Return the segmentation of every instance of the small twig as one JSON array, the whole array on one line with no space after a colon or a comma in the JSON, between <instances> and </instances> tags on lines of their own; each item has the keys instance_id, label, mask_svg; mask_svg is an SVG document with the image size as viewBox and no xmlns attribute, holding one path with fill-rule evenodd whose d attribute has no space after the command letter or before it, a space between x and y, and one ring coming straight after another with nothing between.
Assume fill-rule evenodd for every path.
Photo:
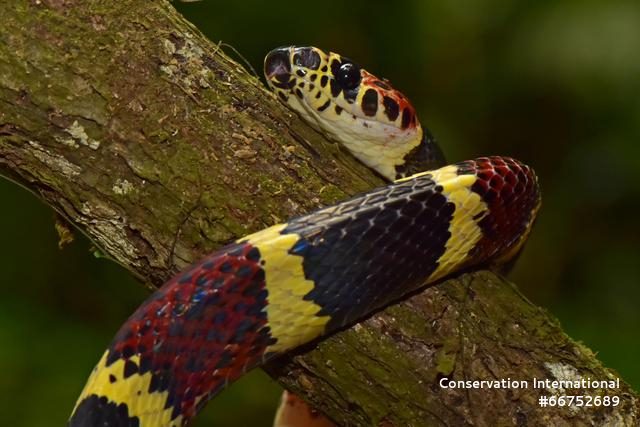
<instances>
[{"instance_id":1,"label":"small twig","mask_svg":"<svg viewBox=\"0 0 640 427\"><path fill-rule=\"evenodd\" d=\"M251 64L236 48L229 44L221 41L218 44L219 47L226 47L232 50L244 63L248 68L248 72L249 70L255 77L259 79L260 78L258 74L254 68Z\"/></svg>"},{"instance_id":2,"label":"small twig","mask_svg":"<svg viewBox=\"0 0 640 427\"><path fill-rule=\"evenodd\" d=\"M174 85L180 89L199 106L202 106L201 102L191 93L185 88L178 83L167 78L163 76L159 77L165 81L169 83Z\"/></svg>"}]
</instances>

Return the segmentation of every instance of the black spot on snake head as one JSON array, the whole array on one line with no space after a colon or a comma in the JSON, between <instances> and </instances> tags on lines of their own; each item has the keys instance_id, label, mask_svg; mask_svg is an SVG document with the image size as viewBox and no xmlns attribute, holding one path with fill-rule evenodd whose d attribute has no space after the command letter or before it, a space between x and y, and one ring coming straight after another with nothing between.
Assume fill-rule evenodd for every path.
<instances>
[{"instance_id":1,"label":"black spot on snake head","mask_svg":"<svg viewBox=\"0 0 640 427\"><path fill-rule=\"evenodd\" d=\"M317 70L321 63L321 59L319 54L311 47L302 47L300 48L296 48L293 58L293 62L295 65L313 70Z\"/></svg>"},{"instance_id":2,"label":"black spot on snake head","mask_svg":"<svg viewBox=\"0 0 640 427\"><path fill-rule=\"evenodd\" d=\"M390 97L384 96L383 99L383 103L386 115L389 120L393 122L396 120L399 114L399 106L397 102Z\"/></svg>"},{"instance_id":3,"label":"black spot on snake head","mask_svg":"<svg viewBox=\"0 0 640 427\"><path fill-rule=\"evenodd\" d=\"M291 76L290 48L286 47L280 47L282 48L277 48L271 51L266 55L264 63L264 73L268 81L269 80L276 80L277 82L284 83L288 82Z\"/></svg>"},{"instance_id":4,"label":"black spot on snake head","mask_svg":"<svg viewBox=\"0 0 640 427\"><path fill-rule=\"evenodd\" d=\"M363 111L366 116L375 116L378 108L378 92L374 89L371 88L366 90L363 96L362 101L362 107L361 105Z\"/></svg>"},{"instance_id":5,"label":"black spot on snake head","mask_svg":"<svg viewBox=\"0 0 640 427\"><path fill-rule=\"evenodd\" d=\"M391 90L392 88L389 84L384 81L380 80L376 80L372 83L375 85L385 90Z\"/></svg>"},{"instance_id":6,"label":"black spot on snake head","mask_svg":"<svg viewBox=\"0 0 640 427\"><path fill-rule=\"evenodd\" d=\"M337 98L340 93L341 93L342 89L335 79L332 79L330 83L331 95L335 98Z\"/></svg>"},{"instance_id":7,"label":"black spot on snake head","mask_svg":"<svg viewBox=\"0 0 640 427\"><path fill-rule=\"evenodd\" d=\"M409 108L405 108L402 112L402 116L401 125L402 129L406 129L411 123L414 119L414 117L413 113Z\"/></svg>"}]
</instances>

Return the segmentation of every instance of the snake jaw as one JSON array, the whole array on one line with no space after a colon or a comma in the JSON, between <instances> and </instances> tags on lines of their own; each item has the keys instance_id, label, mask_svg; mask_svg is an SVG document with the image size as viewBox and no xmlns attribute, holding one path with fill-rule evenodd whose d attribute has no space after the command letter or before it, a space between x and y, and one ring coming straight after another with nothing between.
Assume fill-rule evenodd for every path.
<instances>
[{"instance_id":1,"label":"snake jaw","mask_svg":"<svg viewBox=\"0 0 640 427\"><path fill-rule=\"evenodd\" d=\"M269 86L283 103L296 112L311 126L331 139L342 144L359 160L389 180L396 178L399 170L406 162L406 157L422 143L423 131L413 106L403 94L392 87L388 81L377 78L349 59L333 52L326 52L314 47L295 47L273 49L265 58L265 76Z\"/></svg>"}]
</instances>

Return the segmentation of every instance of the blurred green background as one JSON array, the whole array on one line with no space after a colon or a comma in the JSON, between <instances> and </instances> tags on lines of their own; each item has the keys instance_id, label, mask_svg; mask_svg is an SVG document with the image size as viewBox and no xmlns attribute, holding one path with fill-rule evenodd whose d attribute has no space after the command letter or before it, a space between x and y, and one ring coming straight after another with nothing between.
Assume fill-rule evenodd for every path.
<instances>
[{"instance_id":1,"label":"blurred green background","mask_svg":"<svg viewBox=\"0 0 640 427\"><path fill-rule=\"evenodd\" d=\"M526 2L509 0L428 2L421 0L395 1L308 2L281 0L277 2L254 1L175 3L176 7L213 40L232 44L260 73L263 55L276 45L314 45L350 56L376 75L387 77L414 101L422 121L438 137L449 159L455 161L482 155L499 154L517 157L534 167L541 178L544 206L529 243L512 277L526 295L558 317L567 332L594 350L606 365L618 371L637 391L640 387L640 229L637 216L640 211L640 1L548 1ZM117 265L91 256L90 243L80 237L64 251L58 250L53 213L31 195L10 183L0 179L1 290L0 309L0 420L12 420L11 426L44 426L63 425L89 372L120 324L148 293ZM270 426L280 388L261 372L252 373L213 401L195 426Z\"/></svg>"}]
</instances>

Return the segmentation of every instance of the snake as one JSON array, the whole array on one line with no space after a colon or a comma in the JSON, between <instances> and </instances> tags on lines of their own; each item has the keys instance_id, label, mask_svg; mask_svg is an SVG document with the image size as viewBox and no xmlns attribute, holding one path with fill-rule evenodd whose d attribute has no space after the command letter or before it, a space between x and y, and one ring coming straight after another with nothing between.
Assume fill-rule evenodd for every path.
<instances>
[{"instance_id":1,"label":"snake","mask_svg":"<svg viewBox=\"0 0 640 427\"><path fill-rule=\"evenodd\" d=\"M483 157L447 165L435 137L419 123L413 104L387 81L376 77L348 58L313 47L290 46L273 49L264 59L265 80L278 99L308 123L389 182L380 187L241 238L200 259L157 289L123 324L89 376L69 419L68 426L176 427L187 425L208 401L249 370L309 342L347 327L417 290L467 269L500 267L518 256L531 230L542 200L537 178L531 167L514 159L500 156Z\"/></svg>"}]
</instances>

